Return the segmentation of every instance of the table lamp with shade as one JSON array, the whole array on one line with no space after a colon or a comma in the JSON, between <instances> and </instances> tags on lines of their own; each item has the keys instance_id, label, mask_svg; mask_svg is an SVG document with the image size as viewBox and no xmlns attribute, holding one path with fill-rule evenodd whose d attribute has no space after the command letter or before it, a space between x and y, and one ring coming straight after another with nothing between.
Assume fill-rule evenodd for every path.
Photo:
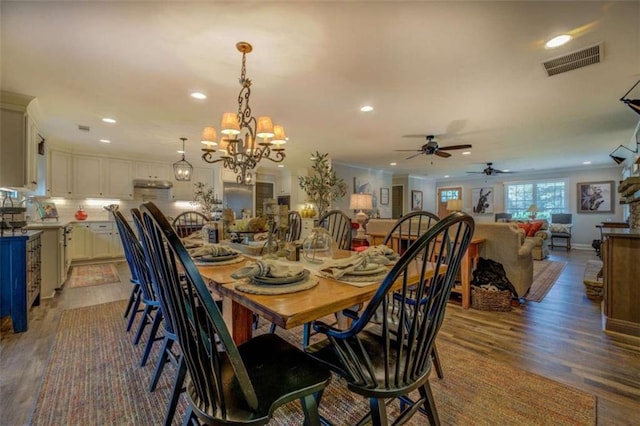
<instances>
[{"instance_id":1,"label":"table lamp with shade","mask_svg":"<svg viewBox=\"0 0 640 426\"><path fill-rule=\"evenodd\" d=\"M529 206L530 207L526 210L529 212L529 217L532 221L533 220L535 219L537 214L539 211L537 205L533 204Z\"/></svg>"},{"instance_id":2,"label":"table lamp with shade","mask_svg":"<svg viewBox=\"0 0 640 426\"><path fill-rule=\"evenodd\" d=\"M359 210L356 216L356 220L359 225L356 235L356 238L365 239L364 224L366 223L367 217L363 210L369 210L373 209L372 198L372 194L367 194L361 193L359 194L351 194L350 199L350 209Z\"/></svg>"},{"instance_id":3,"label":"table lamp with shade","mask_svg":"<svg viewBox=\"0 0 640 426\"><path fill-rule=\"evenodd\" d=\"M454 212L462 211L463 205L463 203L461 199L451 199L447 201L447 203L446 207L447 211Z\"/></svg>"}]
</instances>

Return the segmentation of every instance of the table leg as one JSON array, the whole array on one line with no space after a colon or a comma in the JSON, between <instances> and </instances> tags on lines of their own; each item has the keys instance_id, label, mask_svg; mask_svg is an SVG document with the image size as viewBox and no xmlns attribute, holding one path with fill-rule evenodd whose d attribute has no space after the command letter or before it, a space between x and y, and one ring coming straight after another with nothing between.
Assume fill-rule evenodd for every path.
<instances>
[{"instance_id":1,"label":"table leg","mask_svg":"<svg viewBox=\"0 0 640 426\"><path fill-rule=\"evenodd\" d=\"M233 301L232 304L232 336L237 346L247 341L252 337L253 321L253 312L237 302Z\"/></svg>"}]
</instances>

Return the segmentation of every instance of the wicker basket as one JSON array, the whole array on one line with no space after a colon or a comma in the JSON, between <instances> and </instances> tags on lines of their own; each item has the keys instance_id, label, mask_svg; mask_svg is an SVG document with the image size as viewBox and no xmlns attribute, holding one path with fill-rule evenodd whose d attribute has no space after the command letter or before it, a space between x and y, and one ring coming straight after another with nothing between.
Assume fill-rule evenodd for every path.
<instances>
[{"instance_id":1,"label":"wicker basket","mask_svg":"<svg viewBox=\"0 0 640 426\"><path fill-rule=\"evenodd\" d=\"M511 311L511 293L509 290L499 291L492 291L472 286L472 294L471 296L472 308L479 310L490 311Z\"/></svg>"},{"instance_id":2,"label":"wicker basket","mask_svg":"<svg viewBox=\"0 0 640 426\"><path fill-rule=\"evenodd\" d=\"M603 281L601 277L599 277L602 267L602 261L591 260L587 262L584 274L583 281L585 288L586 295L590 300L597 301L601 301L603 297Z\"/></svg>"}]
</instances>

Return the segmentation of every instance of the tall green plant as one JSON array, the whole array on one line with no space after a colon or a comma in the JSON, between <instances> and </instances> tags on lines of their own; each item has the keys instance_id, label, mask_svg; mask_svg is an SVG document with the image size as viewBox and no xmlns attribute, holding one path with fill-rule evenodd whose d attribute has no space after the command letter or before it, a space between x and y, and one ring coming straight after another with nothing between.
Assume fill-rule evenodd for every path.
<instances>
[{"instance_id":1,"label":"tall green plant","mask_svg":"<svg viewBox=\"0 0 640 426\"><path fill-rule=\"evenodd\" d=\"M316 152L313 157L314 158L312 168L313 174L306 177L299 177L299 181L300 187L304 190L307 195L307 200L315 204L319 214L321 216L326 212L334 201L338 200L346 195L347 186L342 178L338 178L335 172L328 163L328 153L323 154Z\"/></svg>"}]
</instances>

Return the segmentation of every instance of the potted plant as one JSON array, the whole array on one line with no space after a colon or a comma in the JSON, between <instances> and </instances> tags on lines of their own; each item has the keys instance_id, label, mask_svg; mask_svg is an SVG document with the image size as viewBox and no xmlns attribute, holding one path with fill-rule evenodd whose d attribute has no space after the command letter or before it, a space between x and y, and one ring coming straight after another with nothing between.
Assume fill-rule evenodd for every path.
<instances>
[{"instance_id":1,"label":"potted plant","mask_svg":"<svg viewBox=\"0 0 640 426\"><path fill-rule=\"evenodd\" d=\"M221 204L221 201L217 199L213 191L213 188L208 188L206 184L202 182L196 182L194 185L195 188L194 193L194 202L199 204L201 208L203 214L209 218L211 218L215 208L215 206Z\"/></svg>"},{"instance_id":2,"label":"potted plant","mask_svg":"<svg viewBox=\"0 0 640 426\"><path fill-rule=\"evenodd\" d=\"M328 210L332 203L346 195L347 186L342 178L338 178L335 172L328 163L328 153L323 154L316 152L313 156L312 175L305 177L299 177L299 182L300 186L305 192L307 196L307 200L315 204L318 211L320 217Z\"/></svg>"}]
</instances>

